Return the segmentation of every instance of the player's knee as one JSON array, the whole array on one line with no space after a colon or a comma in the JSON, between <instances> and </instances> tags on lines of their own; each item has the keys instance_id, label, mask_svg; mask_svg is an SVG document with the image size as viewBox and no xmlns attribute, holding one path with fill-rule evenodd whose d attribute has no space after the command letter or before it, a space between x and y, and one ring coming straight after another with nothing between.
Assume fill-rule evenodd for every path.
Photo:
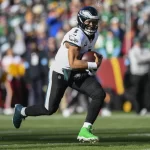
<instances>
[{"instance_id":1,"label":"player's knee","mask_svg":"<svg viewBox=\"0 0 150 150\"><path fill-rule=\"evenodd\" d=\"M56 112L58 108L54 107L52 107L48 110L48 114L46 115L51 115L55 113Z\"/></svg>"},{"instance_id":2,"label":"player's knee","mask_svg":"<svg viewBox=\"0 0 150 150\"><path fill-rule=\"evenodd\" d=\"M91 97L92 99L97 101L103 103L104 99L105 99L106 95L105 91L102 89L101 90L97 90L93 93Z\"/></svg>"}]
</instances>

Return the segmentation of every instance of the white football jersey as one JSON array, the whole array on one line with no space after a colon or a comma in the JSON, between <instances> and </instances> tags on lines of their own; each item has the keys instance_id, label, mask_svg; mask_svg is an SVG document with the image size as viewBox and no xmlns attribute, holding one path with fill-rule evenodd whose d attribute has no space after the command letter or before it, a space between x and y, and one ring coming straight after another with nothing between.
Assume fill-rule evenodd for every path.
<instances>
[{"instance_id":1,"label":"white football jersey","mask_svg":"<svg viewBox=\"0 0 150 150\"><path fill-rule=\"evenodd\" d=\"M50 66L54 69L53 70L59 73L63 74L62 69L63 68L71 69L69 64L68 55L68 50L65 45L64 43L67 41L68 42L78 46L81 47L80 53L81 55L89 50L93 50L98 37L98 30L95 34L94 40L90 41L87 36L80 28L76 27L74 28L73 28L68 32L66 34L63 39L61 43L61 45L55 57L55 59L52 65Z\"/></svg>"}]
</instances>

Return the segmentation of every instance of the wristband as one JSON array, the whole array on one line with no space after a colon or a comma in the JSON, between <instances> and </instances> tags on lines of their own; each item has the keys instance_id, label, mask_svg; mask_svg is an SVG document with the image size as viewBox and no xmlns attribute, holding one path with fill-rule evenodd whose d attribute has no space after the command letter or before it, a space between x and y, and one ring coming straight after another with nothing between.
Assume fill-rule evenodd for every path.
<instances>
[{"instance_id":1,"label":"wristband","mask_svg":"<svg viewBox=\"0 0 150 150\"><path fill-rule=\"evenodd\" d=\"M88 66L88 69L97 69L97 66L96 62L87 62Z\"/></svg>"}]
</instances>

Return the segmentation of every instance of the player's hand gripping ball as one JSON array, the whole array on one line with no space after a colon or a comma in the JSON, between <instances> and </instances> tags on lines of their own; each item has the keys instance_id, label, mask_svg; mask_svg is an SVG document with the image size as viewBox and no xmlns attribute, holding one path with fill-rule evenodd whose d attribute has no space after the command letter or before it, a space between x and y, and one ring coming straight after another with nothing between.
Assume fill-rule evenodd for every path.
<instances>
[{"instance_id":1,"label":"player's hand gripping ball","mask_svg":"<svg viewBox=\"0 0 150 150\"><path fill-rule=\"evenodd\" d=\"M82 57L82 61L83 60L90 62L96 62L98 65L99 68L101 64L103 58L102 55L96 52L92 51L87 51L89 52L85 52Z\"/></svg>"}]
</instances>

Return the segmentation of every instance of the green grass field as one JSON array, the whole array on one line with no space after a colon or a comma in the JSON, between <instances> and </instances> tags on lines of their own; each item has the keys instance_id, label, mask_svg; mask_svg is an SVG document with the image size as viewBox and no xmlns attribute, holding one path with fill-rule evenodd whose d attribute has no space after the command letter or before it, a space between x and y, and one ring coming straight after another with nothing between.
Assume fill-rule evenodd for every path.
<instances>
[{"instance_id":1,"label":"green grass field","mask_svg":"<svg viewBox=\"0 0 150 150\"><path fill-rule=\"evenodd\" d=\"M84 121L85 115L73 115L69 118L63 118L61 114L54 114L53 116L29 117L23 123L20 129L15 129L12 124L11 120L12 116L8 116L0 115L0 150L150 150L150 116L138 116L134 114L116 113L111 117L103 118L99 116L94 125L94 134L99 136L100 140L99 142L94 144L88 143L79 143L76 139L78 132Z\"/></svg>"}]
</instances>

